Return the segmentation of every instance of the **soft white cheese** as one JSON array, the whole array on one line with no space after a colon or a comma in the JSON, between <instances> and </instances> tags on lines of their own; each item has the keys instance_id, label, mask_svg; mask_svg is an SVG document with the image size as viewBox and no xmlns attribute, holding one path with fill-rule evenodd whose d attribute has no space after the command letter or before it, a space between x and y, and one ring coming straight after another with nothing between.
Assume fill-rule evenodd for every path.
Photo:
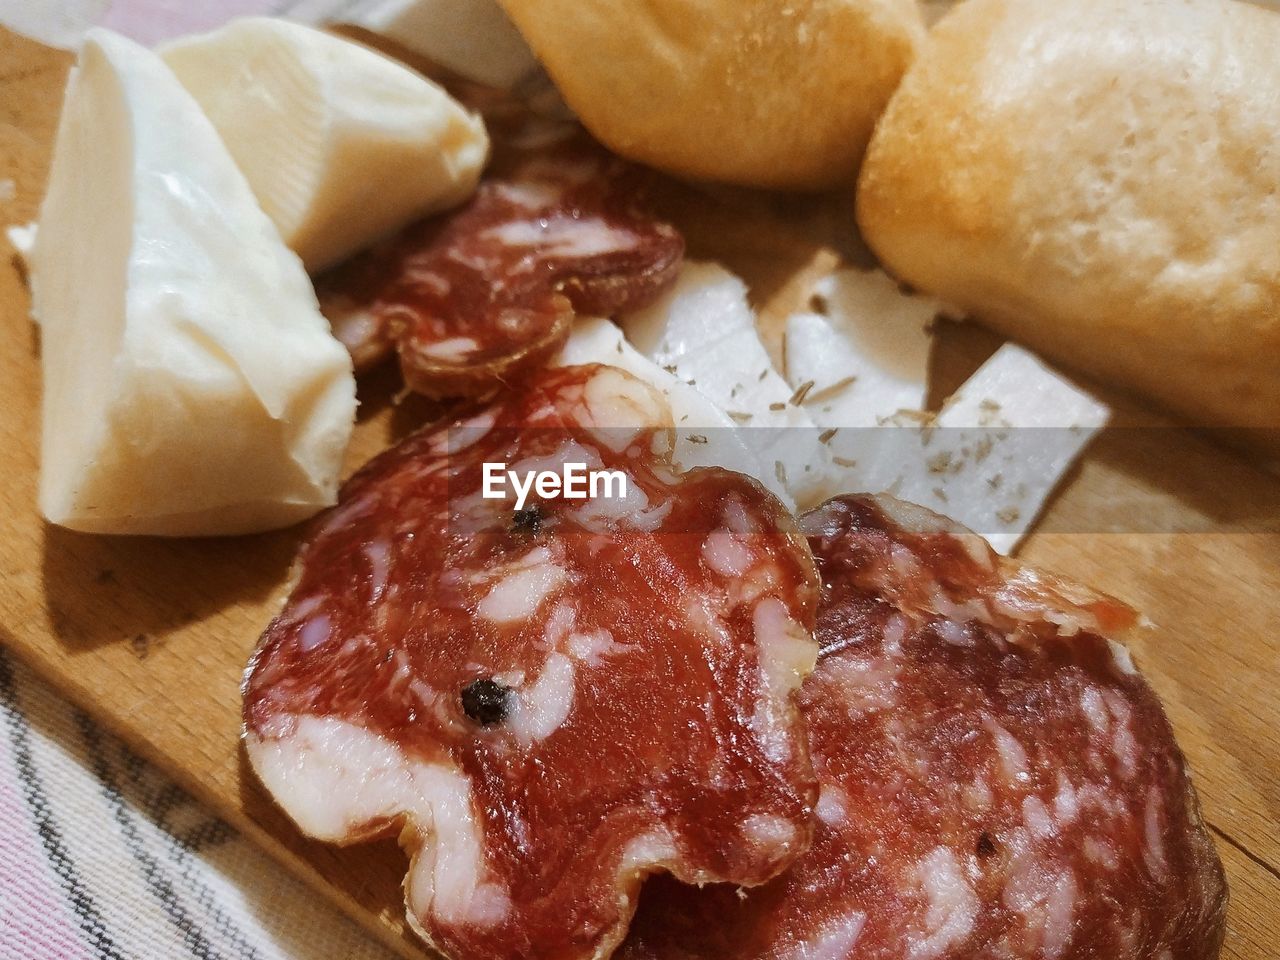
<instances>
[{"instance_id":1,"label":"soft white cheese","mask_svg":"<svg viewBox=\"0 0 1280 960\"><path fill-rule=\"evenodd\" d=\"M89 532L183 535L236 533L288 525L334 501L341 460L352 429L355 403L350 357L329 333L299 259L285 247L203 112L157 55L107 30L90 31L67 87L47 192L31 257L33 308L40 320L44 389L40 508L51 522Z\"/></svg>"},{"instance_id":2,"label":"soft white cheese","mask_svg":"<svg viewBox=\"0 0 1280 960\"><path fill-rule=\"evenodd\" d=\"M487 85L508 88L537 69L536 59L518 31L495 0L358 0L354 3L342 0L343 6L337 16L341 21L351 23L388 37L412 51L462 76Z\"/></svg>"},{"instance_id":3,"label":"soft white cheese","mask_svg":"<svg viewBox=\"0 0 1280 960\"><path fill-rule=\"evenodd\" d=\"M473 192L487 157L488 141L482 120L465 109L437 85L404 66L357 43L279 18L254 17L237 20L211 33L181 39L161 47L161 55L211 119L262 205L287 243L315 273L409 222L458 204Z\"/></svg>"},{"instance_id":4,"label":"soft white cheese","mask_svg":"<svg viewBox=\"0 0 1280 960\"><path fill-rule=\"evenodd\" d=\"M831 492L850 491L883 492L936 511L985 536L997 551L1008 555L1031 528L1055 488L1093 436L1110 418L1109 408L1043 364L1037 357L1016 345L1006 344L966 381L935 417L905 415L882 427L840 430L828 442L836 456Z\"/></svg>"},{"instance_id":5,"label":"soft white cheese","mask_svg":"<svg viewBox=\"0 0 1280 960\"><path fill-rule=\"evenodd\" d=\"M933 319L953 312L937 300L905 293L881 270L842 269L819 281L813 289L813 311L796 314L788 319L784 343L787 380L805 393L804 410L820 428L830 459L824 495L852 492L889 493L901 499L927 507L985 535L998 552L1011 553L1032 526L1057 484L1110 414L1105 406L1042 364L1035 356L1011 344L1002 348L933 416L925 413Z\"/></svg>"},{"instance_id":6,"label":"soft white cheese","mask_svg":"<svg viewBox=\"0 0 1280 960\"><path fill-rule=\"evenodd\" d=\"M883 271L850 268L834 272L813 287L814 304L822 310L792 315L786 325L784 347L787 380L794 389L808 385L804 407L819 426L859 427L873 426L903 409L922 410L926 403L932 322L941 310L937 301L903 293Z\"/></svg>"},{"instance_id":7,"label":"soft white cheese","mask_svg":"<svg viewBox=\"0 0 1280 960\"><path fill-rule=\"evenodd\" d=\"M674 287L650 306L620 319L627 337L641 354L696 390L727 414L766 472L802 507L816 503L826 472L826 449L818 442L814 424L800 404L795 390L776 372L758 333L755 314L749 303L744 282L716 263L686 262Z\"/></svg>"}]
</instances>

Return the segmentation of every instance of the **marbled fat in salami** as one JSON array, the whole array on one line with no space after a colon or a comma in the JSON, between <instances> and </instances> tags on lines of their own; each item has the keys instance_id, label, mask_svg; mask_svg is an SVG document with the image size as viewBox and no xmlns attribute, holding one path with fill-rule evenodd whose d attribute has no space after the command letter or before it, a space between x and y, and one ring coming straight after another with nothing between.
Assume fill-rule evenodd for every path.
<instances>
[{"instance_id":1,"label":"marbled fat in salami","mask_svg":"<svg viewBox=\"0 0 1280 960\"><path fill-rule=\"evenodd\" d=\"M319 519L299 558L300 578L250 664L244 691L246 746L252 765L273 796L308 835L342 843L397 833L412 859L405 894L414 928L447 957L557 960L607 956L623 936L642 877L666 870L686 880L759 884L776 875L809 844L816 790L794 694L815 661L816 570L796 522L762 486L719 468L672 474L670 413L656 391L617 369L592 365L549 371L450 425L426 428L372 461L344 487L338 506ZM520 472L574 462L627 475L626 497L541 500L514 511L512 502L482 497L485 461Z\"/></svg>"},{"instance_id":2,"label":"marbled fat in salami","mask_svg":"<svg viewBox=\"0 0 1280 960\"><path fill-rule=\"evenodd\" d=\"M675 279L683 253L683 240L674 227L653 218L642 207L641 171L570 131L553 129L550 141L505 148L500 174L488 176L465 207L412 225L392 240L378 245L320 281L321 302L336 331L361 366L396 346L408 386L432 397L481 395L528 375L563 346L575 315L609 316L648 304Z\"/></svg>"},{"instance_id":3,"label":"marbled fat in salami","mask_svg":"<svg viewBox=\"0 0 1280 960\"><path fill-rule=\"evenodd\" d=\"M823 653L801 694L820 791L814 846L790 871L764 887L741 892L722 886L696 891L658 877L646 887L630 938L617 955L625 960L1086 960L1207 960L1216 956L1223 937L1226 893L1220 862L1203 828L1181 755L1157 699L1115 640L1134 627L1133 613L1116 602L998 558L974 535L946 533L930 513L888 500L846 497L830 501L802 519L824 583L817 630Z\"/></svg>"}]
</instances>

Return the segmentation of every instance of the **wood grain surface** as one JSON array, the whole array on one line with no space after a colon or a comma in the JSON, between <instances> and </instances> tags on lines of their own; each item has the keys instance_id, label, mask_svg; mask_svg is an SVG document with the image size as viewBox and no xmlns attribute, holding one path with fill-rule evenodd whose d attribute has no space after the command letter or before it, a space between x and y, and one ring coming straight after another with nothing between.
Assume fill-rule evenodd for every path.
<instances>
[{"instance_id":1,"label":"wood grain surface","mask_svg":"<svg viewBox=\"0 0 1280 960\"><path fill-rule=\"evenodd\" d=\"M239 684L245 662L262 628L281 603L298 533L198 541L84 536L48 526L35 511L39 418L38 332L27 318L27 292L16 260L0 244L0 380L6 387L0 438L7 465L0 515L0 640L67 695L406 958L422 954L405 931L400 886L405 861L392 842L342 849L303 840L257 786L240 753ZM1280 697L1280 481L1185 431L1173 430L1120 397L1115 397L1120 427L1103 435L1065 485L1023 553L1024 559L1108 591L1143 610L1160 629L1133 655L1162 696L1189 761L1229 877L1232 898L1224 957L1243 960L1275 959L1280 938ZM673 186L662 201L688 235L692 254L720 259L747 278L769 331L798 302L807 278L858 254L847 198L784 199L732 191L710 196ZM14 181L13 199L0 200L0 223L24 223L34 218L42 189L69 56L0 31L0 179ZM399 386L390 372L362 382L360 423L347 467L354 466L432 413L423 405L393 402ZM935 393L946 393L997 344L973 330L946 330L938 354Z\"/></svg>"}]
</instances>

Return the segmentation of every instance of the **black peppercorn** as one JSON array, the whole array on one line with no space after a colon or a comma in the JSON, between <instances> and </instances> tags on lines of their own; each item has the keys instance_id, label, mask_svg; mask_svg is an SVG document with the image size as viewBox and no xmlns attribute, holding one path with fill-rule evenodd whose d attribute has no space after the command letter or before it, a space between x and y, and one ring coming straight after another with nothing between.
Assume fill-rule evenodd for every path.
<instances>
[{"instance_id":1,"label":"black peppercorn","mask_svg":"<svg viewBox=\"0 0 1280 960\"><path fill-rule=\"evenodd\" d=\"M538 504L523 509L515 511L513 515L512 527L514 531L536 535L540 532L544 517Z\"/></svg>"},{"instance_id":2,"label":"black peppercorn","mask_svg":"<svg viewBox=\"0 0 1280 960\"><path fill-rule=\"evenodd\" d=\"M461 700L464 711L469 718L482 726L490 726L504 721L508 713L509 688L489 678L477 678L461 690Z\"/></svg>"},{"instance_id":3,"label":"black peppercorn","mask_svg":"<svg viewBox=\"0 0 1280 960\"><path fill-rule=\"evenodd\" d=\"M995 844L989 834L984 831L980 835L977 841L976 848L977 855L985 858L996 852Z\"/></svg>"}]
</instances>

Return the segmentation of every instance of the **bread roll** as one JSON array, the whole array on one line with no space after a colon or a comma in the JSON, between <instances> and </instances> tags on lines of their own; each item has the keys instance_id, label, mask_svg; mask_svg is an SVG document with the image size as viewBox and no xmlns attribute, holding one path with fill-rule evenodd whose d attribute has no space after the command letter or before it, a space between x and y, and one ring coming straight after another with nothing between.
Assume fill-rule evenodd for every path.
<instances>
[{"instance_id":1,"label":"bread roll","mask_svg":"<svg viewBox=\"0 0 1280 960\"><path fill-rule=\"evenodd\" d=\"M1280 426L1280 13L1225 0L968 0L939 22L878 126L862 170L857 205L858 221L868 244L893 273L1067 365L1129 386L1198 424L1270 429ZM1274 450L1278 430L1251 438Z\"/></svg>"},{"instance_id":2,"label":"bread roll","mask_svg":"<svg viewBox=\"0 0 1280 960\"><path fill-rule=\"evenodd\" d=\"M593 134L621 155L682 176L756 186L810 189L847 183L856 171L874 124L924 36L923 22L915 0L597 0L500 0L570 104Z\"/></svg>"}]
</instances>

